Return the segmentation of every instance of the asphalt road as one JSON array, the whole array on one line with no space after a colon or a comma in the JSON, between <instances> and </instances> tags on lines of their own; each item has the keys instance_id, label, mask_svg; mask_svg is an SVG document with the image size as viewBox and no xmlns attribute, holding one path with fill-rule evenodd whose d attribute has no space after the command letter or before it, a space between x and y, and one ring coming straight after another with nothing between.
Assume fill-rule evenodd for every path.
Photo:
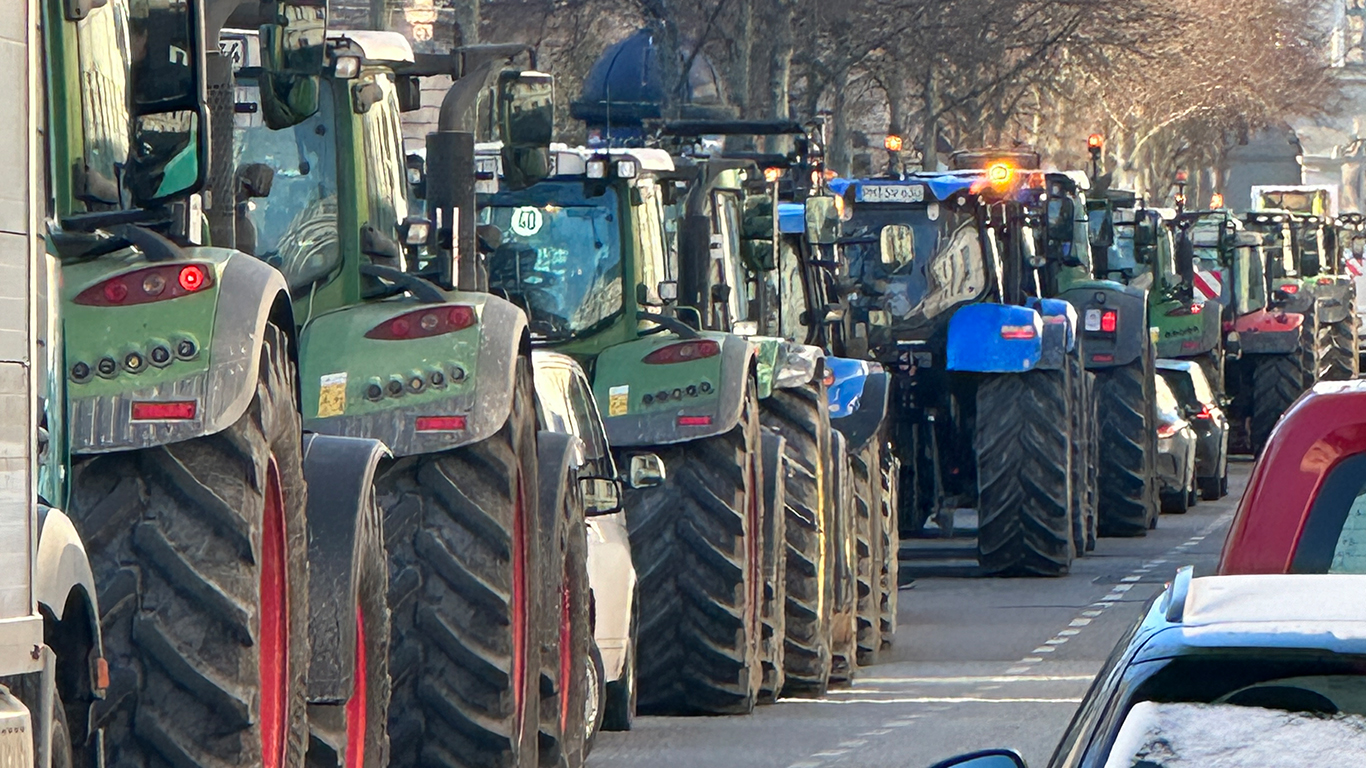
<instances>
[{"instance_id":1,"label":"asphalt road","mask_svg":"<svg viewBox=\"0 0 1366 768\"><path fill-rule=\"evenodd\" d=\"M600 733L589 764L595 768L655 767L706 768L819 768L850 766L924 768L944 758L976 749L1007 746L1020 750L1034 768L1044 767L1075 708L1117 640L1180 565L1194 564L1198 575L1212 572L1251 464L1230 465L1230 495L1217 502L1202 502L1184 515L1163 515L1156 530L1139 539L1101 539L1095 552L1075 562L1070 576L1057 579L989 579L973 577L970 568L904 560L902 573L915 581L901 590L896 644L880 663L861 669L854 684L816 701L787 701L759 709L750 717L680 718L640 718L630 733Z\"/></svg>"}]
</instances>

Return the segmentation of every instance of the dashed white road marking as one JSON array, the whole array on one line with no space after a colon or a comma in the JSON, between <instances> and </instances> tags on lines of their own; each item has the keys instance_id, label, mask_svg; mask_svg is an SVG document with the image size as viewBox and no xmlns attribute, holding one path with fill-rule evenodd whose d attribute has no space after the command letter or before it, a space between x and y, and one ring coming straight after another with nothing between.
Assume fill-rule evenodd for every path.
<instances>
[{"instance_id":1,"label":"dashed white road marking","mask_svg":"<svg viewBox=\"0 0 1366 768\"><path fill-rule=\"evenodd\" d=\"M1075 704L1081 701L1081 697L1023 697L997 698L963 696L959 697L904 697L884 699L778 699L779 703L819 705L848 705L871 704L877 705L896 704L951 704L974 703L1001 704L1042 703L1068 703ZM820 756L820 752L812 756Z\"/></svg>"}]
</instances>

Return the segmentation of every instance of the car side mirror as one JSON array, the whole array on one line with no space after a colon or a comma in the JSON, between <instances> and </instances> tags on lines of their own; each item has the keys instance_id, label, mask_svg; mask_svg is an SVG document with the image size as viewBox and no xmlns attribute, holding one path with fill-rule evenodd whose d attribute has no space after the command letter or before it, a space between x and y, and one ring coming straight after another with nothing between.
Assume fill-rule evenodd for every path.
<instances>
[{"instance_id":1,"label":"car side mirror","mask_svg":"<svg viewBox=\"0 0 1366 768\"><path fill-rule=\"evenodd\" d=\"M590 517L615 513L621 511L621 490L620 481L611 478L597 477L581 477L579 483L584 502L585 515Z\"/></svg>"},{"instance_id":2,"label":"car side mirror","mask_svg":"<svg viewBox=\"0 0 1366 768\"><path fill-rule=\"evenodd\" d=\"M636 489L659 486L665 482L667 478L666 468L662 460L658 455L651 453L633 454L630 458L628 481L631 488Z\"/></svg>"},{"instance_id":3,"label":"car side mirror","mask_svg":"<svg viewBox=\"0 0 1366 768\"><path fill-rule=\"evenodd\" d=\"M1004 749L993 749L960 755L935 764L932 768L1028 768L1024 759L1017 751Z\"/></svg>"}]
</instances>

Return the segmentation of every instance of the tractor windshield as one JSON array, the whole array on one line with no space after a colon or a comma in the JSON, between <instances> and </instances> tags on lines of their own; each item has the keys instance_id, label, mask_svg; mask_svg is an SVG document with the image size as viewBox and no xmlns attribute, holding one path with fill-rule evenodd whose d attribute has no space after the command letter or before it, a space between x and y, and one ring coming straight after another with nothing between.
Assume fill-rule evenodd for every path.
<instances>
[{"instance_id":1,"label":"tractor windshield","mask_svg":"<svg viewBox=\"0 0 1366 768\"><path fill-rule=\"evenodd\" d=\"M342 259L338 237L336 148L333 131L333 97L329 88L320 88L318 113L291 128L273 131L262 122L257 88L249 81L239 81L235 136L238 218L237 247L281 269L292 290L299 291L331 279L340 269ZM264 164L274 173L268 190L252 189L255 164Z\"/></svg>"},{"instance_id":2,"label":"tractor windshield","mask_svg":"<svg viewBox=\"0 0 1366 768\"><path fill-rule=\"evenodd\" d=\"M618 196L611 187L596 197L585 197L582 181L566 182L543 182L523 191L501 193L486 199L480 211L481 239L493 249L487 260L490 288L525 308L534 332L547 338L563 340L592 333L622 313L623 268L618 221Z\"/></svg>"},{"instance_id":3,"label":"tractor windshield","mask_svg":"<svg viewBox=\"0 0 1366 768\"><path fill-rule=\"evenodd\" d=\"M861 284L864 293L896 319L914 325L937 315L964 299L977 295L986 285L986 268L975 216L966 212L954 212L936 203L922 206L898 206L894 208L858 208L845 226L845 236L842 241L851 276Z\"/></svg>"}]
</instances>

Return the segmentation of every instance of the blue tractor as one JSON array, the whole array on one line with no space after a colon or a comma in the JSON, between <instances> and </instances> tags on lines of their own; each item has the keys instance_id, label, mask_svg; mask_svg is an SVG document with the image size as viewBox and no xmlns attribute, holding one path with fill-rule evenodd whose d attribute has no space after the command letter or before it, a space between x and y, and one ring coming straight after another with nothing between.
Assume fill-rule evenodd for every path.
<instances>
[{"instance_id":1,"label":"blue tractor","mask_svg":"<svg viewBox=\"0 0 1366 768\"><path fill-rule=\"evenodd\" d=\"M1037 166L1037 157L1017 152L978 154L965 170L914 173L891 179L834 180L830 185L844 200L843 254L848 268L840 287L848 302L850 343L891 373L889 429L892 449L900 464L899 519L901 536L925 536L929 521L951 536L956 509L977 510L977 559L982 573L999 575L1063 575L1094 538L1096 493L1087 467L1095 464L1095 401L1091 377L1086 374L1077 312L1059 297L1074 281L1089 279L1089 249L1073 246L1078 234L1086 244L1086 210L1073 204L1050 205L1040 172L1018 170Z\"/></svg>"}]
</instances>

